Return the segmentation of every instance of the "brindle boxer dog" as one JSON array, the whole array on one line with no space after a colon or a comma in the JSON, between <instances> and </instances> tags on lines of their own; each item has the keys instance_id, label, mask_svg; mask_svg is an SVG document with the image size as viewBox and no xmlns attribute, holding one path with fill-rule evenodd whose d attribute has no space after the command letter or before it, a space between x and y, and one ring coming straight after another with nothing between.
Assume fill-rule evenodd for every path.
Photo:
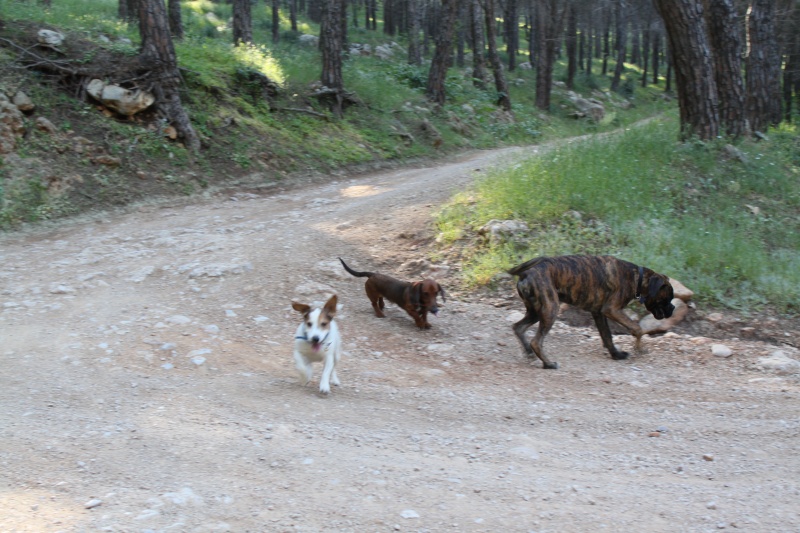
<instances>
[{"instance_id":1,"label":"brindle boxer dog","mask_svg":"<svg viewBox=\"0 0 800 533\"><path fill-rule=\"evenodd\" d=\"M568 256L534 258L509 270L510 274L518 276L517 290L525 304L527 312L524 318L512 326L529 359L536 355L542 361L544 369L557 369L558 364L550 360L543 351L543 340L552 327L559 312L559 302L563 302L588 311L592 314L604 346L615 360L626 359L629 354L615 348L607 319L611 319L623 326L636 338L636 350L640 348L643 332L639 324L628 317L622 310L634 299L638 299L656 319L669 318L673 312L673 289L667 277L654 271L611 256L593 256L574 255ZM538 322L539 326L536 334L528 346L525 339L525 330Z\"/></svg>"}]
</instances>

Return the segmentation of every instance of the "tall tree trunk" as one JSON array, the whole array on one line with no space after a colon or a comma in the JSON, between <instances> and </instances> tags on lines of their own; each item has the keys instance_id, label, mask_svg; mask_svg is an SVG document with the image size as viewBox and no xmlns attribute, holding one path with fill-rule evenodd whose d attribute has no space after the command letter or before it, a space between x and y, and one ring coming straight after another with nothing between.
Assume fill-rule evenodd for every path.
<instances>
[{"instance_id":1,"label":"tall tree trunk","mask_svg":"<svg viewBox=\"0 0 800 533\"><path fill-rule=\"evenodd\" d=\"M702 6L695 0L653 0L664 22L668 34L675 72L680 112L681 138L686 139L694 135L703 140L709 140L719 136L720 124L717 93L710 47L707 40Z\"/></svg>"},{"instance_id":2,"label":"tall tree trunk","mask_svg":"<svg viewBox=\"0 0 800 533\"><path fill-rule=\"evenodd\" d=\"M567 78L566 85L568 89L573 90L576 73L578 68L577 53L577 8L574 2L569 2L567 18L566 38L567 66Z\"/></svg>"},{"instance_id":3,"label":"tall tree trunk","mask_svg":"<svg viewBox=\"0 0 800 533\"><path fill-rule=\"evenodd\" d=\"M775 21L775 0L752 0L748 15L748 49L746 65L747 115L753 131L766 131L767 127L779 124L782 118L781 105L780 73L781 63L778 48Z\"/></svg>"},{"instance_id":4,"label":"tall tree trunk","mask_svg":"<svg viewBox=\"0 0 800 533\"><path fill-rule=\"evenodd\" d=\"M487 37L489 62L491 66L495 82L495 86L498 96L497 105L501 106L507 112L511 113L511 102L507 82L503 72L503 65L497 50L494 20L495 16L495 11L494 0L483 0L483 5Z\"/></svg>"},{"instance_id":5,"label":"tall tree trunk","mask_svg":"<svg viewBox=\"0 0 800 533\"><path fill-rule=\"evenodd\" d=\"M272 43L278 43L280 39L280 0L272 0L271 11L272 26L271 31Z\"/></svg>"},{"instance_id":6,"label":"tall tree trunk","mask_svg":"<svg viewBox=\"0 0 800 533\"><path fill-rule=\"evenodd\" d=\"M129 22L137 21L138 17L138 0L119 0L118 5L118 15L121 20L131 21Z\"/></svg>"},{"instance_id":7,"label":"tall tree trunk","mask_svg":"<svg viewBox=\"0 0 800 533\"><path fill-rule=\"evenodd\" d=\"M485 56L485 44L483 28L483 12L478 0L470 0L469 5L470 12L469 16L471 37L473 54L472 77L474 86L482 89L486 89L486 77L487 79Z\"/></svg>"},{"instance_id":8,"label":"tall tree trunk","mask_svg":"<svg viewBox=\"0 0 800 533\"><path fill-rule=\"evenodd\" d=\"M661 31L655 27L652 30L651 44L652 48L652 84L657 85L659 81L658 77L659 67L659 62L661 43Z\"/></svg>"},{"instance_id":9,"label":"tall tree trunk","mask_svg":"<svg viewBox=\"0 0 800 533\"><path fill-rule=\"evenodd\" d=\"M169 31L168 18L163 0L138 0L138 11L141 46L139 58L142 68L147 70L154 81L154 90L158 107L172 124L191 153L196 154L200 149L200 141L190 122L188 115L182 105L179 92L181 81L173 42Z\"/></svg>"},{"instance_id":10,"label":"tall tree trunk","mask_svg":"<svg viewBox=\"0 0 800 533\"><path fill-rule=\"evenodd\" d=\"M426 88L426 95L432 101L440 105L444 105L446 97L445 84L447 72L451 58L458 4L458 0L442 0L442 18L438 33L435 38L436 42L434 53L431 63Z\"/></svg>"},{"instance_id":11,"label":"tall tree trunk","mask_svg":"<svg viewBox=\"0 0 800 533\"><path fill-rule=\"evenodd\" d=\"M791 26L793 33L789 38L787 46L787 60L784 69L783 90L784 88L784 119L790 123L792 119L794 101L792 96L794 91L795 96L800 100L800 5L794 8Z\"/></svg>"},{"instance_id":12,"label":"tall tree trunk","mask_svg":"<svg viewBox=\"0 0 800 533\"><path fill-rule=\"evenodd\" d=\"M603 43L602 66L601 75L605 76L608 72L608 62L611 52L610 42L611 10L606 7L603 11Z\"/></svg>"},{"instance_id":13,"label":"tall tree trunk","mask_svg":"<svg viewBox=\"0 0 800 533\"><path fill-rule=\"evenodd\" d=\"M652 32L651 27L653 22L649 19L645 21L644 28L642 32L642 40L641 63L642 70L641 85L643 88L647 86L650 51L650 40Z\"/></svg>"},{"instance_id":14,"label":"tall tree trunk","mask_svg":"<svg viewBox=\"0 0 800 533\"><path fill-rule=\"evenodd\" d=\"M290 28L292 32L298 32L298 11L297 0L289 0L290 20Z\"/></svg>"},{"instance_id":15,"label":"tall tree trunk","mask_svg":"<svg viewBox=\"0 0 800 533\"><path fill-rule=\"evenodd\" d=\"M742 78L742 51L739 18L732 0L706 0L708 34L713 51L715 80L720 104L719 110L721 123L728 135L736 137L746 133L745 94L744 82Z\"/></svg>"},{"instance_id":16,"label":"tall tree trunk","mask_svg":"<svg viewBox=\"0 0 800 533\"><path fill-rule=\"evenodd\" d=\"M409 23L408 48L408 60L409 64L418 66L422 64L422 57L420 47L419 30L420 32L419 17L417 11L417 4L418 0L407 0L408 15Z\"/></svg>"},{"instance_id":17,"label":"tall tree trunk","mask_svg":"<svg viewBox=\"0 0 800 533\"><path fill-rule=\"evenodd\" d=\"M624 0L615 0L615 7L616 33L616 49L617 55L615 68L612 80L610 86L610 90L615 92L619 90L626 54L627 38L627 9Z\"/></svg>"},{"instance_id":18,"label":"tall tree trunk","mask_svg":"<svg viewBox=\"0 0 800 533\"><path fill-rule=\"evenodd\" d=\"M250 0L233 0L233 41L236 46L243 43L252 43L252 21Z\"/></svg>"},{"instance_id":19,"label":"tall tree trunk","mask_svg":"<svg viewBox=\"0 0 800 533\"><path fill-rule=\"evenodd\" d=\"M549 111L550 107L554 68L558 43L562 30L566 9L562 2L555 0L539 0L538 4L539 8L537 29L540 51L537 71L535 103L536 107L545 111Z\"/></svg>"},{"instance_id":20,"label":"tall tree trunk","mask_svg":"<svg viewBox=\"0 0 800 533\"><path fill-rule=\"evenodd\" d=\"M518 0L506 0L504 12L504 23L506 47L508 58L509 71L514 71L516 67L516 59L519 48Z\"/></svg>"},{"instance_id":21,"label":"tall tree trunk","mask_svg":"<svg viewBox=\"0 0 800 533\"><path fill-rule=\"evenodd\" d=\"M325 0L322 4L322 19L320 29L320 44L322 59L322 67L321 82L330 92L331 99L330 104L331 109L337 117L341 117L343 112L342 106L344 85L342 71L344 39L342 33L342 14L343 2L339 0Z\"/></svg>"},{"instance_id":22,"label":"tall tree trunk","mask_svg":"<svg viewBox=\"0 0 800 533\"><path fill-rule=\"evenodd\" d=\"M168 0L168 9L169 27L172 37L179 40L183 39L184 33L182 22L181 4L179 0Z\"/></svg>"}]
</instances>

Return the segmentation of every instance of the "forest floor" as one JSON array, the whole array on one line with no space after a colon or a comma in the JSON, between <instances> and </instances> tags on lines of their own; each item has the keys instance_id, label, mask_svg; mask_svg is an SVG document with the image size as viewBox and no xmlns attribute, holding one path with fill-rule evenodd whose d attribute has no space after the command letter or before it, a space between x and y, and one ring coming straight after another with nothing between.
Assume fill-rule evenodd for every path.
<instances>
[{"instance_id":1,"label":"forest floor","mask_svg":"<svg viewBox=\"0 0 800 533\"><path fill-rule=\"evenodd\" d=\"M523 308L511 283L495 292L459 290L457 263L428 262L436 248L430 213L489 166L513 161L522 149L472 153L428 168L403 169L280 188L258 194L234 190L205 200L161 203L4 235L0 246L0 532L516 531L795 531L800 530L799 375L779 375L759 369L758 360L779 350L798 360L794 323L761 317L758 322L700 309L674 332L643 340L647 352L613 362L589 323L561 320L547 338L547 347L562 368L549 371L524 358L510 327ZM298 384L292 359L293 336L300 319L289 303L318 301L335 292L343 306L337 317L344 340L344 356L337 370L342 383L326 396ZM451 293L430 330L420 331L403 311L389 304L384 320L374 317L360 279L345 274L336 257L358 270L375 270L409 280L431 272ZM727 344L733 355L722 358L711 354L712 343ZM631 352L633 338L619 334L616 345Z\"/></svg>"}]
</instances>

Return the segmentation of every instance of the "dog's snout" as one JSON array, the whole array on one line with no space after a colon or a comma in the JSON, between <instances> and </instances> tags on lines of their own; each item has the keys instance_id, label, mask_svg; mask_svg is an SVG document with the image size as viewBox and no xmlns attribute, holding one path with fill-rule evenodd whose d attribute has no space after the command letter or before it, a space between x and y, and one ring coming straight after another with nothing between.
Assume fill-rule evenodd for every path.
<instances>
[{"instance_id":1,"label":"dog's snout","mask_svg":"<svg viewBox=\"0 0 800 533\"><path fill-rule=\"evenodd\" d=\"M319 336L315 336L317 335L313 336L312 335L311 339L310 339L313 344L318 344L320 340Z\"/></svg>"},{"instance_id":2,"label":"dog's snout","mask_svg":"<svg viewBox=\"0 0 800 533\"><path fill-rule=\"evenodd\" d=\"M670 303L666 306L664 316L665 314L665 318L670 318L675 310L675 306Z\"/></svg>"}]
</instances>

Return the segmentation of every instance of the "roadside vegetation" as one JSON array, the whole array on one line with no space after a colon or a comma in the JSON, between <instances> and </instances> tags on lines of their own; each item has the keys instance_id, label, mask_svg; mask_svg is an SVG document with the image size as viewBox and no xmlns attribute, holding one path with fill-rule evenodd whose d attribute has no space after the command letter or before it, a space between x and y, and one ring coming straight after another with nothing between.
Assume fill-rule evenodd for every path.
<instances>
[{"instance_id":1,"label":"roadside vegetation","mask_svg":"<svg viewBox=\"0 0 800 533\"><path fill-rule=\"evenodd\" d=\"M797 314L800 297L800 137L795 126L787 125L770 132L768 141L742 141L733 146L726 141L675 143L677 118L671 113L614 135L593 137L542 153L510 169L490 173L471 190L460 193L440 213L437 221L443 243L462 248L465 282L472 286L491 284L500 273L526 259L541 255L580 253L616 255L667 274L690 285L702 302L743 311L768 309ZM477 231L491 220L525 221L531 231L505 239L487 239Z\"/></svg>"}]
</instances>

